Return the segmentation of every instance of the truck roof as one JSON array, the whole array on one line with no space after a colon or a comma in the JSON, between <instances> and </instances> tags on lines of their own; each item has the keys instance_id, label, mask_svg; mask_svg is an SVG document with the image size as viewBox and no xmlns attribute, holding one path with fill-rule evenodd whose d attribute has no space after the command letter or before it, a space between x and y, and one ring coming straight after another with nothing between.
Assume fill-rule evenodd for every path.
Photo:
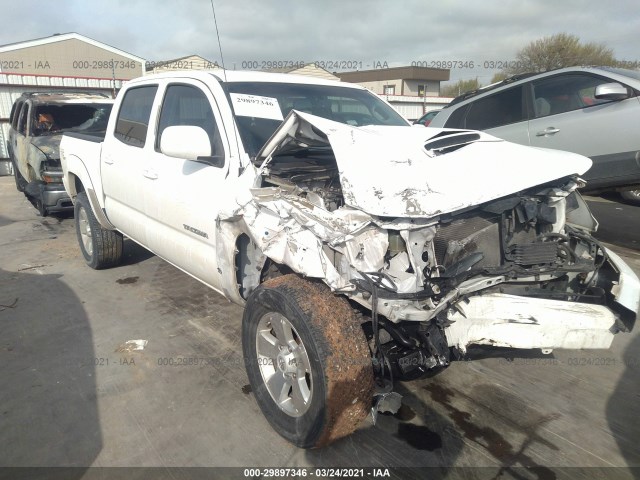
<instances>
[{"instance_id":1,"label":"truck roof","mask_svg":"<svg viewBox=\"0 0 640 480\"><path fill-rule=\"evenodd\" d=\"M323 79L309 76L284 73L278 73L262 72L242 70L233 70L213 69L215 70L187 71L179 71L165 72L139 77L128 82L133 83L141 82L153 79L180 78L188 78L199 79L206 82L212 77L221 82L266 82L321 85L337 86L347 88L366 89L359 85L351 83Z\"/></svg>"}]
</instances>

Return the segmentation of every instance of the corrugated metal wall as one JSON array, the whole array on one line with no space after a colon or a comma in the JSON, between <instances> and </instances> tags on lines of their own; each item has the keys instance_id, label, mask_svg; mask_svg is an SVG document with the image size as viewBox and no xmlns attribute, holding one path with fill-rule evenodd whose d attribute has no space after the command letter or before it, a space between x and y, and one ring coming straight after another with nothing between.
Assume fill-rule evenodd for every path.
<instances>
[{"instance_id":1,"label":"corrugated metal wall","mask_svg":"<svg viewBox=\"0 0 640 480\"><path fill-rule=\"evenodd\" d=\"M452 99L447 97L433 97L427 96L426 99L424 97L392 95L379 95L380 97L389 102L400 115L407 119L412 121L418 119L425 113L431 110L442 108L449 103Z\"/></svg>"},{"instance_id":2,"label":"corrugated metal wall","mask_svg":"<svg viewBox=\"0 0 640 480\"><path fill-rule=\"evenodd\" d=\"M30 75L6 73L0 73L0 163L0 175L5 174L10 171L6 164L8 156L6 145L9 128L8 120L13 103L23 92L30 91L36 92L45 91L71 91L75 90L102 93L109 95L113 93L114 84L113 80L89 78ZM115 80L115 89L119 90L124 82L120 80Z\"/></svg>"}]
</instances>

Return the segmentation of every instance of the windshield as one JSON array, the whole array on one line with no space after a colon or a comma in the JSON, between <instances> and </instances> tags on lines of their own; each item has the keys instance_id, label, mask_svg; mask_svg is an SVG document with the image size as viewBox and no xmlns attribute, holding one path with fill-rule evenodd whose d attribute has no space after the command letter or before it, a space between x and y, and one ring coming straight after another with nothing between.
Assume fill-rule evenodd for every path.
<instances>
[{"instance_id":1,"label":"windshield","mask_svg":"<svg viewBox=\"0 0 640 480\"><path fill-rule=\"evenodd\" d=\"M33 135L35 136L56 134L65 131L76 131L89 133L106 131L109 115L112 108L112 103L92 103L88 104L50 104L38 105L35 112Z\"/></svg>"},{"instance_id":2,"label":"windshield","mask_svg":"<svg viewBox=\"0 0 640 480\"><path fill-rule=\"evenodd\" d=\"M261 82L235 82L223 84L229 95L241 138L250 156L255 157L262 147L280 125L289 112L293 109L354 126L373 125L408 126L407 122L392 108L375 95L365 90L335 86Z\"/></svg>"}]
</instances>

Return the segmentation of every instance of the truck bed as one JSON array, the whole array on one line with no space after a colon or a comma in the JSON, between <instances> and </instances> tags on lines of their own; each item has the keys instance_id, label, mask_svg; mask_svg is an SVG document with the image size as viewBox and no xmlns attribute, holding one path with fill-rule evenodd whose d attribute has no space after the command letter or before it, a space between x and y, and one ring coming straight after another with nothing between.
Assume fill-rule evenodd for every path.
<instances>
[{"instance_id":1,"label":"truck bed","mask_svg":"<svg viewBox=\"0 0 640 480\"><path fill-rule=\"evenodd\" d=\"M64 135L66 136L76 138L93 142L98 143L102 142L104 139L107 131L99 131L97 132L65 132Z\"/></svg>"}]
</instances>

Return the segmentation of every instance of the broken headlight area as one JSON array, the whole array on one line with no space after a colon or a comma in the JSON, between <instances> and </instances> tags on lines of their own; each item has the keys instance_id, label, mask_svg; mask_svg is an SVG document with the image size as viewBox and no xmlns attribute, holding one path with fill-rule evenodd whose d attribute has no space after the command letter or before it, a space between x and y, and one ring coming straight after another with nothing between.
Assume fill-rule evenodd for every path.
<instances>
[{"instance_id":1,"label":"broken headlight area","mask_svg":"<svg viewBox=\"0 0 640 480\"><path fill-rule=\"evenodd\" d=\"M426 277L440 287L441 292L446 293L468 279L480 276L496 276L505 277L505 282L531 278L543 285L542 276L549 276L553 279L563 279L563 293L557 290L554 295L573 300L587 293L607 257L605 250L584 227L568 225L565 221L567 206L566 197L524 194L489 203L440 225L434 238L435 266L431 265L424 273Z\"/></svg>"},{"instance_id":2,"label":"broken headlight area","mask_svg":"<svg viewBox=\"0 0 640 480\"><path fill-rule=\"evenodd\" d=\"M63 175L61 164L59 159L52 159L46 161L41 164L42 169L40 175L42 179L45 183L62 183L62 179Z\"/></svg>"}]
</instances>

